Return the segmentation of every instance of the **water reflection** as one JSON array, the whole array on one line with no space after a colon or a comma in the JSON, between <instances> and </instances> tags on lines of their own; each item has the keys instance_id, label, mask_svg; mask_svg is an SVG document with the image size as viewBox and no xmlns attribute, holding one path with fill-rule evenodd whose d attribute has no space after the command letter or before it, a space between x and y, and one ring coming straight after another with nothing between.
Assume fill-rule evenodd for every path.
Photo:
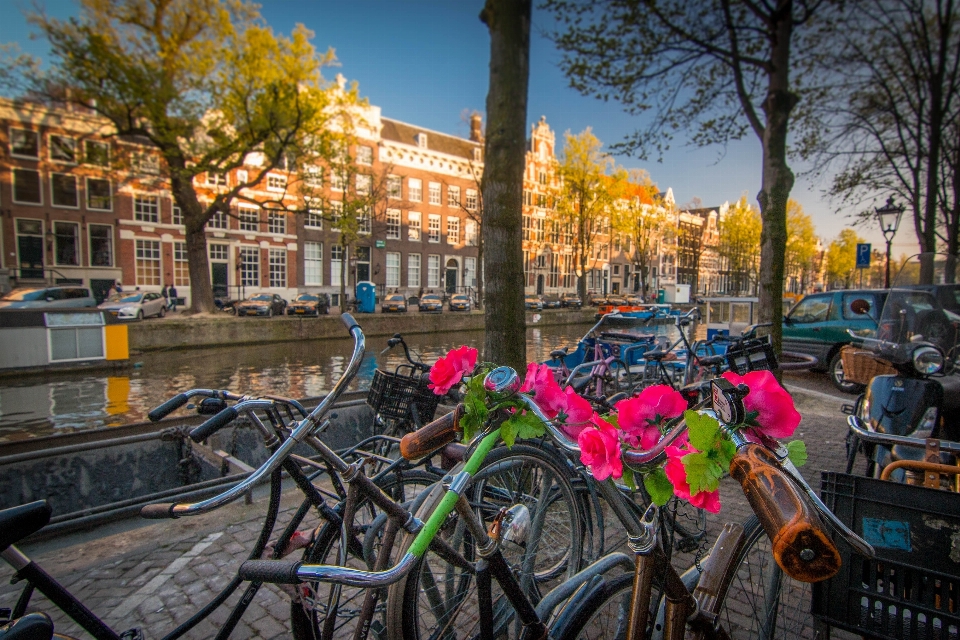
<instances>
[{"instance_id":1,"label":"water reflection","mask_svg":"<svg viewBox=\"0 0 960 640\"><path fill-rule=\"evenodd\" d=\"M352 340L335 340L154 352L133 359L133 366L121 374L99 376L86 374L66 375L40 383L37 378L7 381L0 388L0 441L19 439L69 430L116 426L145 420L148 411L176 393L192 388L227 389L254 394L275 394L298 398L323 395L342 373L352 350ZM588 330L590 325L569 325L556 327L536 327L527 330L528 361L546 360L551 350L573 344ZM409 337L408 345L425 363L431 363L450 349L463 344L481 348L483 331L416 335ZM405 361L400 347L381 356L387 338L371 338L367 344L367 354L351 389L367 389L377 366L392 370Z\"/></svg>"}]
</instances>

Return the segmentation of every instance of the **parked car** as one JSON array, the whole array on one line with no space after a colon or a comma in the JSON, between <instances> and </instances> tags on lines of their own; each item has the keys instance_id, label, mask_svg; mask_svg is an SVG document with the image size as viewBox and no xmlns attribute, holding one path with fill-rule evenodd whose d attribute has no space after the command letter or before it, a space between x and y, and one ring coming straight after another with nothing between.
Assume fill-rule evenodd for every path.
<instances>
[{"instance_id":1,"label":"parked car","mask_svg":"<svg viewBox=\"0 0 960 640\"><path fill-rule=\"evenodd\" d=\"M472 305L470 298L464 294L454 294L448 300L448 308L452 311L471 311Z\"/></svg>"},{"instance_id":2,"label":"parked car","mask_svg":"<svg viewBox=\"0 0 960 640\"><path fill-rule=\"evenodd\" d=\"M274 315L283 315L287 304L285 300L277 294L263 293L259 293L254 295L247 299L240 302L235 305L237 316L265 316L270 317Z\"/></svg>"},{"instance_id":3,"label":"parked car","mask_svg":"<svg viewBox=\"0 0 960 640\"><path fill-rule=\"evenodd\" d=\"M960 284L952 284L920 285L908 285L903 288L926 290L933 294L943 308L948 311L960 315Z\"/></svg>"},{"instance_id":4,"label":"parked car","mask_svg":"<svg viewBox=\"0 0 960 640\"><path fill-rule=\"evenodd\" d=\"M0 309L42 309L65 308L92 308L97 307L97 303L89 288L70 286L52 286L50 287L36 287L20 288L9 292L0 297Z\"/></svg>"},{"instance_id":5,"label":"parked car","mask_svg":"<svg viewBox=\"0 0 960 640\"><path fill-rule=\"evenodd\" d=\"M801 299L783 319L783 349L815 356L818 360L817 369L827 371L834 385L840 390L853 393L861 388L859 384L844 381L840 348L853 341L847 330L877 329L877 319L887 295L887 290L839 290L830 292L810 294ZM851 308L853 300L863 299L870 305L866 314L856 314Z\"/></svg>"},{"instance_id":6,"label":"parked car","mask_svg":"<svg viewBox=\"0 0 960 640\"><path fill-rule=\"evenodd\" d=\"M528 311L543 311L543 301L539 296L535 295L529 295L525 297L525 309Z\"/></svg>"},{"instance_id":7,"label":"parked car","mask_svg":"<svg viewBox=\"0 0 960 640\"><path fill-rule=\"evenodd\" d=\"M393 312L407 313L407 302L405 297L401 294L389 294L382 299L381 306L382 313Z\"/></svg>"},{"instance_id":8,"label":"parked car","mask_svg":"<svg viewBox=\"0 0 960 640\"><path fill-rule=\"evenodd\" d=\"M327 294L300 293L287 307L286 310L287 315L309 315L316 316L329 314L329 298Z\"/></svg>"},{"instance_id":9,"label":"parked car","mask_svg":"<svg viewBox=\"0 0 960 640\"><path fill-rule=\"evenodd\" d=\"M122 320L141 320L152 316L163 317L166 313L167 300L162 297L158 292L130 292L118 293L99 305L100 309L105 310Z\"/></svg>"},{"instance_id":10,"label":"parked car","mask_svg":"<svg viewBox=\"0 0 960 640\"><path fill-rule=\"evenodd\" d=\"M563 293L560 297L560 304L562 308L582 308L582 302L578 294L574 293Z\"/></svg>"},{"instance_id":11,"label":"parked car","mask_svg":"<svg viewBox=\"0 0 960 640\"><path fill-rule=\"evenodd\" d=\"M561 302L559 297L555 295L551 295L543 297L543 307L546 309L559 309L561 306Z\"/></svg>"},{"instance_id":12,"label":"parked car","mask_svg":"<svg viewBox=\"0 0 960 640\"><path fill-rule=\"evenodd\" d=\"M418 305L418 310L421 312L431 312L442 313L443 305L441 297L436 294L426 294L420 297Z\"/></svg>"}]
</instances>

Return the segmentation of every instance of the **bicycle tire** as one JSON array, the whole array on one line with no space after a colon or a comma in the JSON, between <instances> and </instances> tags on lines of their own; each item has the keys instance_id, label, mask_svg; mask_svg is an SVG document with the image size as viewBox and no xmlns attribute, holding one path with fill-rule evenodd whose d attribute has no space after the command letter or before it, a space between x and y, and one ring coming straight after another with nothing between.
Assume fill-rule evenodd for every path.
<instances>
[{"instance_id":1,"label":"bicycle tire","mask_svg":"<svg viewBox=\"0 0 960 640\"><path fill-rule=\"evenodd\" d=\"M332 604L331 593L332 584L312 583L298 588L290 603L290 624L293 637L297 640L314 640L321 638L327 610ZM409 501L422 491L436 483L438 479L435 474L419 469L413 469L387 475L376 483L392 498L401 503ZM324 522L316 533L313 542L303 550L302 562L312 564L338 564L341 537L339 527L329 522ZM335 630L335 637L352 638L366 590L352 587L342 587L337 602L338 614ZM379 510L366 499L358 505L357 521L362 530L356 533L365 536L379 514ZM370 570L372 566L372 558L362 558L351 552L348 556L348 566ZM372 622L372 629L383 628L384 603L380 600Z\"/></svg>"},{"instance_id":2,"label":"bicycle tire","mask_svg":"<svg viewBox=\"0 0 960 640\"><path fill-rule=\"evenodd\" d=\"M567 463L538 448L526 445L516 445L511 448L499 447L491 452L465 494L487 525L502 506L518 503L525 504L530 511L531 524L525 547L509 544L502 550L507 562L518 570L521 587L535 603L541 590L569 578L579 570L583 545L583 527L580 506L575 490L567 478ZM429 551L404 579L390 587L387 602L389 637L395 640L417 640L428 637L442 637L448 639L472 637L476 633L478 622L473 574L449 565ZM470 562L476 560L476 544L455 511L447 520L439 533ZM494 581L494 612L498 636L510 635L512 609ZM421 508L420 517L425 520L445 493L436 488Z\"/></svg>"},{"instance_id":3,"label":"bicycle tire","mask_svg":"<svg viewBox=\"0 0 960 640\"><path fill-rule=\"evenodd\" d=\"M580 594L575 594L567 608L550 629L551 638L558 640L622 640L626 638L628 617L632 599L633 573L623 573L611 578L607 578L592 588Z\"/></svg>"}]
</instances>

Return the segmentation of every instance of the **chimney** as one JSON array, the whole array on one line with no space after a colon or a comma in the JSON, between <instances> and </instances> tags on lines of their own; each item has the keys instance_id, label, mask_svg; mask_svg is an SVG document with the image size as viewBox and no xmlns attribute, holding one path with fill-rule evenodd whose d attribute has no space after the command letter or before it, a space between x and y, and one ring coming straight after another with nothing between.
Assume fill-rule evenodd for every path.
<instances>
[{"instance_id":1,"label":"chimney","mask_svg":"<svg viewBox=\"0 0 960 640\"><path fill-rule=\"evenodd\" d=\"M470 120L470 140L478 143L483 142L482 123L482 119L480 113L472 113Z\"/></svg>"}]
</instances>

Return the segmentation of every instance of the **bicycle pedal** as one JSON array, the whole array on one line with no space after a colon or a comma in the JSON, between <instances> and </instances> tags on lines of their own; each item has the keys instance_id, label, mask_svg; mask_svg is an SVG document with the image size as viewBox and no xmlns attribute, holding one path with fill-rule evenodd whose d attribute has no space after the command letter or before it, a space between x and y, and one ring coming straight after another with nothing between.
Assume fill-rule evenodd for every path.
<instances>
[{"instance_id":1,"label":"bicycle pedal","mask_svg":"<svg viewBox=\"0 0 960 640\"><path fill-rule=\"evenodd\" d=\"M119 637L122 640L144 640L144 636L140 628L132 628L120 634Z\"/></svg>"},{"instance_id":2,"label":"bicycle pedal","mask_svg":"<svg viewBox=\"0 0 960 640\"><path fill-rule=\"evenodd\" d=\"M678 551L686 553L695 551L699 546L699 540L692 538L682 538L676 541L676 547Z\"/></svg>"}]
</instances>

